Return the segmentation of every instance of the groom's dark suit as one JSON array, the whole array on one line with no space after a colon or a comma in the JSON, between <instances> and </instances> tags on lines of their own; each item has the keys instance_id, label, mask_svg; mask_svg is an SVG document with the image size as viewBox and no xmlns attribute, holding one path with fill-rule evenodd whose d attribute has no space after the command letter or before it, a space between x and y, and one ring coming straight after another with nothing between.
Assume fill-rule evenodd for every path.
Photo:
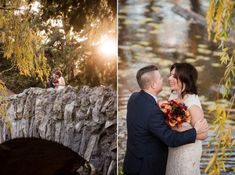
<instances>
[{"instance_id":1,"label":"groom's dark suit","mask_svg":"<svg viewBox=\"0 0 235 175\"><path fill-rule=\"evenodd\" d=\"M182 145L195 142L196 136L196 131L194 128L187 131L182 132L178 132L174 131L166 124L164 115L157 104L154 98L143 90L140 91L140 92L132 94L128 102L127 111L127 126L128 134L127 145L127 149L124 161L124 173L134 175L165 175L168 151L168 146L173 147L181 146Z\"/></svg>"}]
</instances>

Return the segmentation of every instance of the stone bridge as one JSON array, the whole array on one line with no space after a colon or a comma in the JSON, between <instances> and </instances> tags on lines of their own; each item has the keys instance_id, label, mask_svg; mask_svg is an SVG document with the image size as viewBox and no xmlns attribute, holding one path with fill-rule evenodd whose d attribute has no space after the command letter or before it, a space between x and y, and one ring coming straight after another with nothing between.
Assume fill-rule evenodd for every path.
<instances>
[{"instance_id":1,"label":"stone bridge","mask_svg":"<svg viewBox=\"0 0 235 175\"><path fill-rule=\"evenodd\" d=\"M116 155L117 151L116 138L117 109L116 92L109 87L97 87L91 88L87 86L83 86L79 90L69 86L61 90L34 88L30 88L21 93L2 99L0 104L0 143L18 137L35 137L55 141L60 143L76 152L86 160L92 164L99 174L112 174L113 171L116 171Z\"/></svg>"}]
</instances>

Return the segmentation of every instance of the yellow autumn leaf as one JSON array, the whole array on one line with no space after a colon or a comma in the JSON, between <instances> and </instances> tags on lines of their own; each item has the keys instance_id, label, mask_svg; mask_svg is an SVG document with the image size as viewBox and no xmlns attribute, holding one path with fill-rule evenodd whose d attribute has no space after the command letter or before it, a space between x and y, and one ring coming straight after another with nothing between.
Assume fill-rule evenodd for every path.
<instances>
[{"instance_id":1,"label":"yellow autumn leaf","mask_svg":"<svg viewBox=\"0 0 235 175\"><path fill-rule=\"evenodd\" d=\"M207 166L205 170L205 172L206 174L215 162L217 158L217 153L215 153L210 161Z\"/></svg>"}]
</instances>

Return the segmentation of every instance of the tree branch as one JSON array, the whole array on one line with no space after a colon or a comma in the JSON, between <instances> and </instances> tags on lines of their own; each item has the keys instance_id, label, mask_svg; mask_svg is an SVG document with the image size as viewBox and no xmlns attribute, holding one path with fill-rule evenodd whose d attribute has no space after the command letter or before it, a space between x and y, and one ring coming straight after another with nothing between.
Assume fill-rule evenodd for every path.
<instances>
[{"instance_id":1,"label":"tree branch","mask_svg":"<svg viewBox=\"0 0 235 175\"><path fill-rule=\"evenodd\" d=\"M174 12L179 15L183 17L187 20L192 19L199 24L206 27L207 24L204 17L199 14L187 9L180 7L182 6L176 5L172 7L173 12Z\"/></svg>"},{"instance_id":2,"label":"tree branch","mask_svg":"<svg viewBox=\"0 0 235 175\"><path fill-rule=\"evenodd\" d=\"M0 10L23 10L18 8L12 8L14 7L10 8L4 7L0 7Z\"/></svg>"},{"instance_id":3,"label":"tree branch","mask_svg":"<svg viewBox=\"0 0 235 175\"><path fill-rule=\"evenodd\" d=\"M0 72L0 76L4 73L9 71L13 69L15 66L14 65L8 69L4 70Z\"/></svg>"}]
</instances>

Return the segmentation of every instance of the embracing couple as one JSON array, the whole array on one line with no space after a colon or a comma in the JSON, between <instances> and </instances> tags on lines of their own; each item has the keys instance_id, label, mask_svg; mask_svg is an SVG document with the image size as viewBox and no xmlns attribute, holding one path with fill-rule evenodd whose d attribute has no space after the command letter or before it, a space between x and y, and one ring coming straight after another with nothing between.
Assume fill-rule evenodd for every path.
<instances>
[{"instance_id":1,"label":"embracing couple","mask_svg":"<svg viewBox=\"0 0 235 175\"><path fill-rule=\"evenodd\" d=\"M158 94L162 91L163 80L161 75L156 66L152 65L141 68L137 73L136 77L141 91L133 93L128 101L127 110L127 148L124 163L124 174L127 175L200 175L200 160L202 152L202 144L201 140L207 139L208 125L203 113L202 107L198 97L196 83L198 75L197 70L191 64L185 63L175 63L170 69L169 81L172 92L168 100L174 100L180 103L184 103L190 113L191 119L189 123L184 122L180 128L171 128L166 122L165 114L162 111L158 103Z\"/></svg>"}]
</instances>

